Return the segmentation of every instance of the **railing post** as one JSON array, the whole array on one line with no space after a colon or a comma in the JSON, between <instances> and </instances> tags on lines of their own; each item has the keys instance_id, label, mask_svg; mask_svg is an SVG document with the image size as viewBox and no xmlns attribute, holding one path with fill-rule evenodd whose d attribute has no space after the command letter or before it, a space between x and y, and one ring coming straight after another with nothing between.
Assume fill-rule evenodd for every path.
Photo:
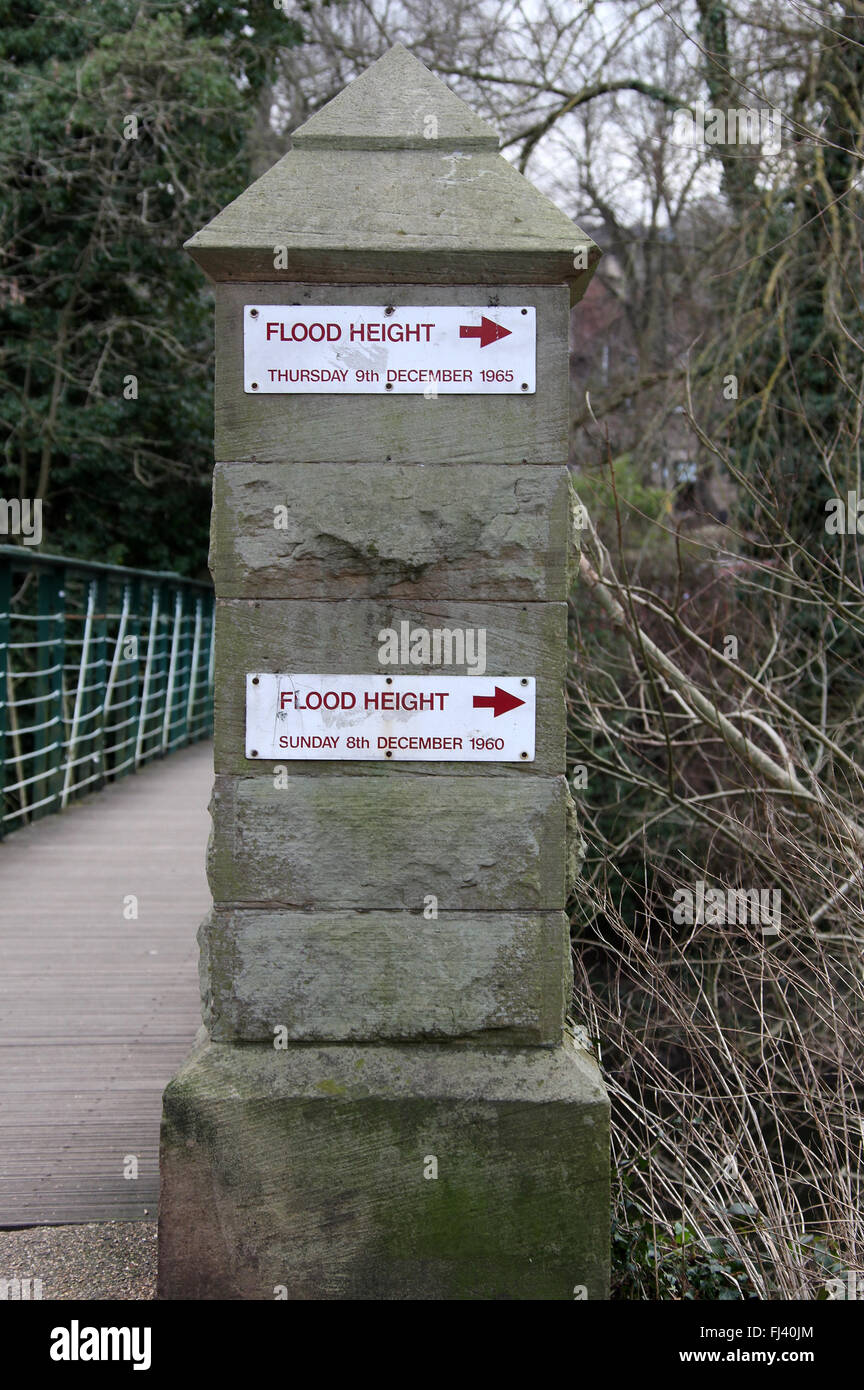
<instances>
[{"instance_id":1,"label":"railing post","mask_svg":"<svg viewBox=\"0 0 864 1390\"><path fill-rule=\"evenodd\" d=\"M171 627L170 650L167 672L161 746L163 754L168 751L171 740L172 715L175 702L183 627L183 593L182 586L178 584L174 591L174 603Z\"/></svg>"},{"instance_id":2,"label":"railing post","mask_svg":"<svg viewBox=\"0 0 864 1390\"><path fill-rule=\"evenodd\" d=\"M33 770L40 780L34 783L34 802L46 802L32 812L34 819L56 810L60 791L59 765L62 759L63 726L62 693L64 649L63 633L64 570L50 567L40 573L38 579L38 667L43 673L37 680L39 722L45 726L34 735L35 756L33 760Z\"/></svg>"},{"instance_id":3,"label":"railing post","mask_svg":"<svg viewBox=\"0 0 864 1390\"><path fill-rule=\"evenodd\" d=\"M203 601L200 595L196 596L189 594L194 606L194 616L192 646L189 669L184 728L190 740L197 737L195 703L198 686L198 667L200 660L202 632L202 611Z\"/></svg>"},{"instance_id":4,"label":"railing post","mask_svg":"<svg viewBox=\"0 0 864 1390\"><path fill-rule=\"evenodd\" d=\"M7 679L9 656L11 597L11 562L6 556L0 556L0 840L5 834L6 797L5 790L8 780L7 740L8 736L8 683Z\"/></svg>"},{"instance_id":5,"label":"railing post","mask_svg":"<svg viewBox=\"0 0 864 1390\"><path fill-rule=\"evenodd\" d=\"M52 692L52 717L55 721L56 747L49 782L52 812L60 811L63 780L62 766L64 731L64 669L66 653L67 573L64 568L55 569L55 595L57 616L53 634L54 639L50 653L53 683Z\"/></svg>"},{"instance_id":6,"label":"railing post","mask_svg":"<svg viewBox=\"0 0 864 1390\"><path fill-rule=\"evenodd\" d=\"M135 747L135 770L145 761L146 750L145 746L147 737L146 726L150 713L153 685L158 673L160 632L161 596L161 586L157 583L152 587L146 653Z\"/></svg>"},{"instance_id":7,"label":"railing post","mask_svg":"<svg viewBox=\"0 0 864 1390\"><path fill-rule=\"evenodd\" d=\"M140 717L141 687L140 677L141 581L132 577L127 584L125 592L128 598L128 611L121 654L119 682L125 691L124 704L124 721L129 721L118 748L115 764L116 776L124 776L134 770L135 763L134 759L138 725ZM128 657L124 654L127 646L131 653Z\"/></svg>"},{"instance_id":8,"label":"railing post","mask_svg":"<svg viewBox=\"0 0 864 1390\"><path fill-rule=\"evenodd\" d=\"M122 750L115 740L113 745L109 744L109 726L112 716L111 708L115 691L118 687L123 689L125 684L122 674L124 663L123 650L127 634L130 615L130 596L131 584L125 583L122 590L121 608L110 668L105 688L102 717L103 733L103 768L106 776L115 771L120 762ZM106 766L109 747L113 753L113 765L110 769ZM117 702L121 708L125 705L122 700Z\"/></svg>"},{"instance_id":9,"label":"railing post","mask_svg":"<svg viewBox=\"0 0 864 1390\"><path fill-rule=\"evenodd\" d=\"M75 787L78 748L83 739L81 731L82 722L86 713L88 668L90 663L91 644L96 597L96 580L90 577L86 587L87 596L84 623L72 716L69 732L61 798L61 809L65 808Z\"/></svg>"},{"instance_id":10,"label":"railing post","mask_svg":"<svg viewBox=\"0 0 864 1390\"><path fill-rule=\"evenodd\" d=\"M108 599L108 578L103 574L95 580L95 605L92 646L93 653L92 668L87 681L95 687L90 693L88 701L88 712L91 716L88 729L92 766L88 775L96 777L90 784L90 791L103 787L106 781L105 746L106 699L108 691L107 635L108 623L107 609Z\"/></svg>"}]
</instances>

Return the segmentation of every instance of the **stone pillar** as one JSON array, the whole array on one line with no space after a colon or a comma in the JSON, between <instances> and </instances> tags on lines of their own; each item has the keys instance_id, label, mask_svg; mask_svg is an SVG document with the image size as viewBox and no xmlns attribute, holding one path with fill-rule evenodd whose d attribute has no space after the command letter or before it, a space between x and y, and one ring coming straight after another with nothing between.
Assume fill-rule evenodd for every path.
<instances>
[{"instance_id":1,"label":"stone pillar","mask_svg":"<svg viewBox=\"0 0 864 1390\"><path fill-rule=\"evenodd\" d=\"M566 903L578 863L578 840L565 773L565 680L571 512L568 476L568 319L598 256L594 244L497 153L496 134L405 50L397 46L294 133L293 150L189 242L189 250L217 287L216 455L211 560L217 595L215 781L209 871L215 907L200 933L205 1029L164 1096L159 1288L161 1298L296 1299L604 1299L608 1284L608 1101L592 1055L577 1048L565 1025L571 979ZM436 675L460 699L492 735L510 726L494 704L496 688L525 709L537 691L534 749L506 743L506 760L377 752L348 761L325 749L275 756L245 724L253 702L271 699L272 673L291 674L288 714L270 719L273 731L324 727L295 714L304 672L406 688ZM418 355L437 369L472 362L471 384L387 382L384 366L416 360L359 327L342 357L352 385L268 378L290 361L319 369L333 336L355 324L450 323L450 348ZM295 323L321 322L324 341L303 355L290 337ZM508 361L515 377L482 391L480 374ZM357 386L358 363L381 369L377 382ZM352 725L336 714L328 726L346 736Z\"/></svg>"}]
</instances>

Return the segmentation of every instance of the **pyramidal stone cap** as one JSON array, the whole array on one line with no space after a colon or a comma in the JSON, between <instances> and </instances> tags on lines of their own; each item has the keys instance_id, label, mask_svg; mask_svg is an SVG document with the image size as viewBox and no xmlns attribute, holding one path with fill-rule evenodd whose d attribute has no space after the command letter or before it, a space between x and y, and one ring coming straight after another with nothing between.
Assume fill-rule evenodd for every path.
<instances>
[{"instance_id":1,"label":"pyramidal stone cap","mask_svg":"<svg viewBox=\"0 0 864 1390\"><path fill-rule=\"evenodd\" d=\"M400 44L395 46L293 133L292 150L186 243L186 249L214 281L299 281L311 283L570 284L573 301L581 297L601 253L595 243L498 153L497 133Z\"/></svg>"},{"instance_id":2,"label":"pyramidal stone cap","mask_svg":"<svg viewBox=\"0 0 864 1390\"><path fill-rule=\"evenodd\" d=\"M449 151L499 150L498 133L400 44L396 45L297 130L292 137L293 148L398 149L445 149Z\"/></svg>"}]
</instances>

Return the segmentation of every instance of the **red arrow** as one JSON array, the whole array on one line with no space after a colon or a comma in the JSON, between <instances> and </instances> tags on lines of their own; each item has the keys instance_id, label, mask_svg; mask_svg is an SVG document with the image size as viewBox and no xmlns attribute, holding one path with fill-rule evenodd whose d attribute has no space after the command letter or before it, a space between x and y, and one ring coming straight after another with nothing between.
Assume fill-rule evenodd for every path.
<instances>
[{"instance_id":1,"label":"red arrow","mask_svg":"<svg viewBox=\"0 0 864 1390\"><path fill-rule=\"evenodd\" d=\"M491 708L494 712L494 719L521 706L526 702L496 686L493 696L473 696L473 704L474 708Z\"/></svg>"},{"instance_id":2,"label":"red arrow","mask_svg":"<svg viewBox=\"0 0 864 1390\"><path fill-rule=\"evenodd\" d=\"M510 335L511 331L482 315L480 326L459 326L460 338L479 338L481 349L502 338Z\"/></svg>"}]
</instances>

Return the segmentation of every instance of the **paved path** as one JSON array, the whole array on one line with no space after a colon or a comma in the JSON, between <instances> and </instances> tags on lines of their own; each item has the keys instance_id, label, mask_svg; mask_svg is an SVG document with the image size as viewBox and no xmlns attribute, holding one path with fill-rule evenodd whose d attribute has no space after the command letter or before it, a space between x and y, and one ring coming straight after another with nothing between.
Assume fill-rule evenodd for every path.
<instances>
[{"instance_id":1,"label":"paved path","mask_svg":"<svg viewBox=\"0 0 864 1390\"><path fill-rule=\"evenodd\" d=\"M200 1021L195 934L210 903L204 868L213 749L208 742L184 749L59 814L17 831L0 843L0 1227L154 1217L158 1195L158 1139L161 1092L188 1050ZM138 920L124 920L124 898L138 897ZM138 1158L138 1179L122 1176L127 1154Z\"/></svg>"}]
</instances>

